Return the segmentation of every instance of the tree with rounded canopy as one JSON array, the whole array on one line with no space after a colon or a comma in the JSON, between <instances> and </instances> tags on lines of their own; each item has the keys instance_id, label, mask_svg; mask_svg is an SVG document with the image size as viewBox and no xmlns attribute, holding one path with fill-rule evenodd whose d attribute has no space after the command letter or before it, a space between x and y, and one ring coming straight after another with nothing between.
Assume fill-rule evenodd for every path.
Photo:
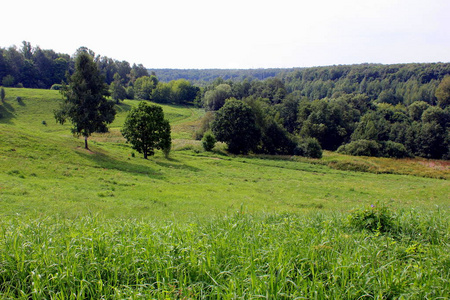
<instances>
[{"instance_id":1,"label":"tree with rounded canopy","mask_svg":"<svg viewBox=\"0 0 450 300\"><path fill-rule=\"evenodd\" d=\"M73 124L72 133L78 136L83 136L85 139L85 149L89 149L87 140L90 135L95 132L107 132L107 125L113 122L116 113L113 102L107 100L105 96L109 96L108 87L105 83L92 57L86 51L79 51L75 60L75 72L68 79L68 84L64 83L60 91L65 99L60 105L59 109L54 111L54 115L57 122L64 124L67 119Z\"/></svg>"},{"instance_id":2,"label":"tree with rounded canopy","mask_svg":"<svg viewBox=\"0 0 450 300\"><path fill-rule=\"evenodd\" d=\"M122 130L121 131L126 140L132 144L132 148L143 154L145 159L150 155L154 155L154 149L158 149L162 150L167 158L170 151L171 143L171 130L169 122L164 119L164 115L162 107L142 101L139 105L130 111L126 119Z\"/></svg>"},{"instance_id":3,"label":"tree with rounded canopy","mask_svg":"<svg viewBox=\"0 0 450 300\"><path fill-rule=\"evenodd\" d=\"M152 92L156 87L158 83L158 80L156 76L152 75L153 76L144 76L137 79L134 84L134 88L136 97L143 100L151 100L152 98Z\"/></svg>"},{"instance_id":4,"label":"tree with rounded canopy","mask_svg":"<svg viewBox=\"0 0 450 300\"><path fill-rule=\"evenodd\" d=\"M420 121L422 117L423 112L427 110L430 106L429 104L423 101L416 101L409 105L407 109L409 114L413 121Z\"/></svg>"},{"instance_id":5,"label":"tree with rounded canopy","mask_svg":"<svg viewBox=\"0 0 450 300\"><path fill-rule=\"evenodd\" d=\"M438 105L443 108L445 108L450 105L450 76L446 76L441 82L438 86L436 90L435 95L438 101Z\"/></svg>"},{"instance_id":6,"label":"tree with rounded canopy","mask_svg":"<svg viewBox=\"0 0 450 300\"><path fill-rule=\"evenodd\" d=\"M224 106L217 111L215 118L211 126L212 130L218 141L225 142L228 146L228 152L236 154L246 154L257 146L260 140L260 131L256 124L255 117L250 107L242 101L234 99L230 99L225 102Z\"/></svg>"},{"instance_id":7,"label":"tree with rounded canopy","mask_svg":"<svg viewBox=\"0 0 450 300\"><path fill-rule=\"evenodd\" d=\"M208 110L212 111L216 111L220 109L225 103L225 100L231 97L232 94L232 90L229 84L220 84L214 88L214 90L207 91L204 96L205 100L205 108Z\"/></svg>"}]
</instances>

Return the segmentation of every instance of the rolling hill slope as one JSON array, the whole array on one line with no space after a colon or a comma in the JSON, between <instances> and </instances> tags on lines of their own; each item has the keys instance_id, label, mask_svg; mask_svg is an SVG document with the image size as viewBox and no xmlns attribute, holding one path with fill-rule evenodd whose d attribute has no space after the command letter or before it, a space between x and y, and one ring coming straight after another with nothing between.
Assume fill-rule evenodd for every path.
<instances>
[{"instance_id":1,"label":"rolling hill slope","mask_svg":"<svg viewBox=\"0 0 450 300\"><path fill-rule=\"evenodd\" d=\"M127 112L138 101L127 101L118 107L118 114L109 133L94 135L91 139L91 152L82 149L82 141L71 136L68 124L62 126L54 122L52 112L60 98L56 91L17 89L7 89L7 101L0 108L3 117L0 121L1 138L0 147L0 190L2 214L31 213L60 213L70 215L82 214L88 211L100 212L113 216L177 217L199 215L222 214L244 205L250 211L256 212L271 211L301 211L305 209L347 209L363 204L381 201L392 201L401 206L447 204L449 189L448 181L417 177L355 172L335 169L352 169L383 166L380 162L327 153L322 161L255 156L233 157L203 152L197 141L191 140L192 132L185 132L186 128L193 130L202 111L184 107L164 106L164 110L174 129L174 150L170 159L165 159L160 152L149 160L144 160L126 144L120 134L120 129ZM395 161L384 159L386 173L395 163L415 169L415 165L408 165L406 161ZM448 170L435 170L448 177Z\"/></svg>"}]
</instances>

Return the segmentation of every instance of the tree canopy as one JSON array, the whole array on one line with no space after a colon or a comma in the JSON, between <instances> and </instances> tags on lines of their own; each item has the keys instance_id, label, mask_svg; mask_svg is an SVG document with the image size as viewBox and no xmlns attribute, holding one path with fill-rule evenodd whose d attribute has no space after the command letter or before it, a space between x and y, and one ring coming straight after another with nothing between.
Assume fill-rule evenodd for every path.
<instances>
[{"instance_id":1,"label":"tree canopy","mask_svg":"<svg viewBox=\"0 0 450 300\"><path fill-rule=\"evenodd\" d=\"M438 104L443 108L450 106L450 76L446 76L441 82L438 86L436 90L436 97L438 101Z\"/></svg>"}]
</instances>

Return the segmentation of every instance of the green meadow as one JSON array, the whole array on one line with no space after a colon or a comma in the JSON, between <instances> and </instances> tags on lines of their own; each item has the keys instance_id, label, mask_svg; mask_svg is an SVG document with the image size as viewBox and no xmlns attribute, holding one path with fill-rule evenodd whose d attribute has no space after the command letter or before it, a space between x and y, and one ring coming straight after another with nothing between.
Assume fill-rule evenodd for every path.
<instances>
[{"instance_id":1,"label":"green meadow","mask_svg":"<svg viewBox=\"0 0 450 300\"><path fill-rule=\"evenodd\" d=\"M84 141L71 136L70 124L60 125L55 122L53 114L61 97L57 91L7 88L5 103L0 104L0 283L0 299L11 299L307 299L448 299L450 295L450 216L450 162L436 160L353 157L327 152L321 160L294 157L258 156L233 156L226 153L224 144L217 144L213 152L203 152L200 142L193 139L204 111L198 108L163 105L165 116L171 122L173 143L169 159L160 152L146 161L126 143L119 131L128 112L138 101L126 100L116 107L118 113L108 133L95 135L89 138L90 151L83 149Z\"/></svg>"}]
</instances>

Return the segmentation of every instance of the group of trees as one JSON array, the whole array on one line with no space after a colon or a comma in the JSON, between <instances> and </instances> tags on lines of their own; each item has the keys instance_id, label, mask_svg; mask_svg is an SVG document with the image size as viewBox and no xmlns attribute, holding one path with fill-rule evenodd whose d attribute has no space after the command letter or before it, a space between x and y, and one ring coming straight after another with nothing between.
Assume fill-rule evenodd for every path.
<instances>
[{"instance_id":1,"label":"group of trees","mask_svg":"<svg viewBox=\"0 0 450 300\"><path fill-rule=\"evenodd\" d=\"M278 104L286 97L287 93L284 83L279 78L270 78L263 81L245 79L242 81L234 81L230 80L224 81L222 78L218 78L202 89L199 105L201 105L206 109L212 111L217 110L225 104L225 100L229 98L243 99L247 97L262 98L267 100L272 104Z\"/></svg>"},{"instance_id":2,"label":"group of trees","mask_svg":"<svg viewBox=\"0 0 450 300\"><path fill-rule=\"evenodd\" d=\"M186 104L193 104L201 89L193 85L188 81L184 79L173 80L167 83L159 82L158 78L154 75L139 78L135 83L134 88L134 92L135 98L146 100L150 100L157 103Z\"/></svg>"},{"instance_id":3,"label":"group of trees","mask_svg":"<svg viewBox=\"0 0 450 300\"><path fill-rule=\"evenodd\" d=\"M149 75L147 69L144 68L142 64L132 66L126 61L119 61L105 56L97 55L91 50L84 47L79 48L73 56L67 54L57 53L52 50L46 50L42 49L38 46L34 47L28 42L24 41L20 48L13 46L6 48L0 48L0 84L7 87L20 86L31 88L49 88L55 84L59 84L66 79L66 73L72 74L75 70L75 58L79 52L86 52L90 54L104 78L105 83L109 85L115 80L115 75L120 76L120 80L125 86L132 85L140 77Z\"/></svg>"},{"instance_id":4,"label":"group of trees","mask_svg":"<svg viewBox=\"0 0 450 300\"><path fill-rule=\"evenodd\" d=\"M400 104L409 105L416 101L423 101L435 106L437 99L435 93L437 87L443 78L450 73L450 63L423 63L419 64L407 64L385 65L369 64L334 66L308 68L282 72L278 76L285 84L288 93L294 93L300 97L304 96L311 100L336 97L342 94L350 94L355 93L367 95L368 99L379 103Z\"/></svg>"},{"instance_id":5,"label":"group of trees","mask_svg":"<svg viewBox=\"0 0 450 300\"><path fill-rule=\"evenodd\" d=\"M385 101L384 95L387 90L382 90L376 98L364 93L347 90L336 91L332 88L322 95L331 95L318 99L310 99L303 90L290 90L283 78L290 78L285 73L282 78L272 78L262 81L248 79L238 82L218 79L203 89L201 103L206 110L216 112L211 124L212 130L216 135L217 140L227 142L231 152L238 153L254 152L280 154L307 153L303 148L310 142L312 148L317 147L317 142L324 149L356 155L399 157L418 156L430 158L450 158L450 69L448 64L422 65L424 71L418 75L414 72L408 73L411 77L403 74L402 81L407 82L417 81L424 82L416 88L423 91L433 85L432 94L426 92L423 101L405 101L395 102ZM251 138L241 132L246 126L255 138ZM239 144L236 136L245 136L243 142L247 141L248 145ZM388 66L377 66L372 71L389 70ZM402 73L411 68L415 70L417 66L404 67ZM237 127L236 120L247 120ZM352 76L360 78L365 74L353 74ZM398 74L392 70L386 74ZM249 110L253 117L249 118ZM242 103L237 106L236 101Z\"/></svg>"},{"instance_id":6,"label":"group of trees","mask_svg":"<svg viewBox=\"0 0 450 300\"><path fill-rule=\"evenodd\" d=\"M179 79L168 82L160 82L153 71L151 75L142 64L132 65L126 61L120 61L105 56L97 55L91 50L85 47L80 47L73 56L66 54L57 53L52 50L44 50L39 47L34 47L28 42L24 41L20 49L14 46L5 49L0 47L0 85L7 87L48 88L61 89L61 83L67 80L67 74L72 75L75 71L75 60L79 53L85 52L91 56L105 82L109 87L111 97L118 103L124 99L133 99L150 100L160 103L187 104L194 102L200 90L185 79Z\"/></svg>"},{"instance_id":7,"label":"group of trees","mask_svg":"<svg viewBox=\"0 0 450 300\"><path fill-rule=\"evenodd\" d=\"M385 104L373 104L367 100L367 95L346 95L338 98L326 99L312 101L306 100L300 101L299 105L297 130L300 135L315 137L321 144L324 149L335 150L344 153L355 155L398 157L418 156L432 158L448 158L450 154L449 148L450 142L449 128L450 124L450 110L437 106L432 106L422 101L415 102L409 106Z\"/></svg>"},{"instance_id":8,"label":"group of trees","mask_svg":"<svg viewBox=\"0 0 450 300\"><path fill-rule=\"evenodd\" d=\"M57 121L63 124L68 120L72 123L72 134L79 136L83 136L85 140L85 149L88 149L88 137L95 132L106 132L108 124L112 123L115 117L116 113L113 102L108 100L109 93L109 89L97 65L88 51L80 51L75 58L75 71L68 79L68 84L63 84L60 92L64 97L64 101L60 103L60 108L54 112ZM161 106L149 105L145 102L141 102L138 107L132 109L126 119L122 131L123 136L131 143L133 148L144 155L145 160L150 155L154 155L154 149L162 149L167 157L171 147L171 132L169 122L165 120Z\"/></svg>"},{"instance_id":9,"label":"group of trees","mask_svg":"<svg viewBox=\"0 0 450 300\"><path fill-rule=\"evenodd\" d=\"M23 42L22 48L18 49L14 46L7 49L0 48L0 84L6 87L19 86L38 88L48 88L55 83L60 83L65 77L65 73L70 69L70 56L65 54L56 53L52 50L44 50L38 47L33 48L28 42Z\"/></svg>"}]
</instances>

